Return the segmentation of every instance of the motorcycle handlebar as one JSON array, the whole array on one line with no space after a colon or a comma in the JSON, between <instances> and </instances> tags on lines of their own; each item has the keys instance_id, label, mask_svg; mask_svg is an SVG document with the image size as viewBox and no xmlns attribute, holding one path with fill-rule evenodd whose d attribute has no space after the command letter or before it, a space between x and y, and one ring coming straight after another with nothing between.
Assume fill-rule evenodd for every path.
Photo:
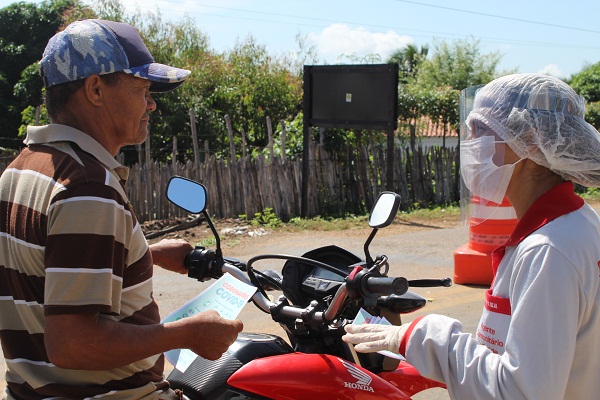
<instances>
[{"instance_id":1,"label":"motorcycle handlebar","mask_svg":"<svg viewBox=\"0 0 600 400\"><path fill-rule=\"evenodd\" d=\"M319 322L332 321L336 316L348 297L349 292L346 284L342 284L336 292L327 309L323 312L308 312L306 308L302 308L284 305L277 305L258 291L253 295L252 299L259 308L270 315L275 308L278 314L286 317L299 318L307 322ZM390 277L383 277L365 276L363 282L364 290L374 295L386 295L393 294L402 295L408 291L408 282L405 278L399 277L394 278ZM233 265L225 262L223 266L223 272L229 273L241 281L250 285L254 286L245 272Z\"/></svg>"},{"instance_id":2,"label":"motorcycle handlebar","mask_svg":"<svg viewBox=\"0 0 600 400\"><path fill-rule=\"evenodd\" d=\"M320 322L333 320L346 299L347 295L347 291L345 285L341 285L328 308L325 312L317 312L313 313L308 316L305 308L286 306L280 307L278 313L281 315L294 318L299 318L304 319L308 317L311 321ZM251 298L259 308L265 312L270 314L272 309L277 307L277 305L264 296L261 292L257 291ZM246 273L235 266L226 262L222 267L223 272L229 273L237 279L252 286L255 286L250 280Z\"/></svg>"},{"instance_id":3,"label":"motorcycle handlebar","mask_svg":"<svg viewBox=\"0 0 600 400\"><path fill-rule=\"evenodd\" d=\"M333 321L341 308L357 288L364 296L373 297L395 294L400 296L406 293L410 286L420 287L443 286L449 287L452 283L451 278L439 279L408 280L402 277L392 277L365 275L358 274L358 278L354 282L348 281L341 285L338 289L326 310L322 312L317 312L308 308L302 308L273 302L259 291L251 297L256 306L266 313L271 314L276 314L286 317L301 319L305 322L324 322ZM222 269L223 273L229 273L239 280L251 286L255 286L247 274L240 266L225 260ZM357 283L360 288L356 287Z\"/></svg>"},{"instance_id":4,"label":"motorcycle handlebar","mask_svg":"<svg viewBox=\"0 0 600 400\"><path fill-rule=\"evenodd\" d=\"M435 287L439 286L446 287L450 287L452 284L452 278L444 278L442 279L422 279L412 280L408 281L410 287Z\"/></svg>"},{"instance_id":5,"label":"motorcycle handlebar","mask_svg":"<svg viewBox=\"0 0 600 400\"><path fill-rule=\"evenodd\" d=\"M249 285L254 286L254 285L250 280L247 274L234 265L225 262L221 271L229 273L237 279ZM270 307L276 305L258 291L252 296L252 299L259 308L265 312L269 313Z\"/></svg>"},{"instance_id":6,"label":"motorcycle handlebar","mask_svg":"<svg viewBox=\"0 0 600 400\"><path fill-rule=\"evenodd\" d=\"M402 295L407 292L409 287L408 282L405 278L399 277L378 277L368 276L364 281L363 290L372 295L389 295L391 294Z\"/></svg>"}]
</instances>

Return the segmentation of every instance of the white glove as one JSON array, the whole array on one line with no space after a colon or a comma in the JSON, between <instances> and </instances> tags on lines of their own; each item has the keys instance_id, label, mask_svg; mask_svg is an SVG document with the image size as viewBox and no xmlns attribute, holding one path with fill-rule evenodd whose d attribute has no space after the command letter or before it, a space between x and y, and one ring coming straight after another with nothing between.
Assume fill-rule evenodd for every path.
<instances>
[{"instance_id":1,"label":"white glove","mask_svg":"<svg viewBox=\"0 0 600 400\"><path fill-rule=\"evenodd\" d=\"M345 342L355 344L355 349L357 352L368 353L386 350L396 353L399 353L400 342L404 334L408 328L409 324L405 324L400 326L373 324L364 324L360 325L346 325L344 330L348 333L342 337Z\"/></svg>"}]
</instances>

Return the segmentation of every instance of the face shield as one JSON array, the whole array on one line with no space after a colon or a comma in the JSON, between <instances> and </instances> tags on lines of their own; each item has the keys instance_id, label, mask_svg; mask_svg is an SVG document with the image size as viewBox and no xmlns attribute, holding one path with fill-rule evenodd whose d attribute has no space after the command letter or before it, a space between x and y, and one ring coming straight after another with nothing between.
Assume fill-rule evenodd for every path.
<instances>
[{"instance_id":1,"label":"face shield","mask_svg":"<svg viewBox=\"0 0 600 400\"><path fill-rule=\"evenodd\" d=\"M505 142L518 159L528 159L546 168L565 179L589 187L600 187L600 135L594 127L585 121L585 99L579 95L567 84L559 79L541 74L511 74L494 80L478 90L466 90L465 96L472 95L470 111L466 107L464 113L465 129L478 129L474 122L477 121L485 125L497 134L499 139ZM469 107L469 100L465 100L465 105ZM470 132L464 131L465 139Z\"/></svg>"},{"instance_id":2,"label":"face shield","mask_svg":"<svg viewBox=\"0 0 600 400\"><path fill-rule=\"evenodd\" d=\"M505 159L507 144L490 125L489 121L479 116L475 110L481 102L477 97L484 85L466 88L461 92L460 103L460 159L461 181L461 219L463 224L477 225L489 219L511 219L515 218L513 209L504 197L514 170L516 163L507 163Z\"/></svg>"}]
</instances>

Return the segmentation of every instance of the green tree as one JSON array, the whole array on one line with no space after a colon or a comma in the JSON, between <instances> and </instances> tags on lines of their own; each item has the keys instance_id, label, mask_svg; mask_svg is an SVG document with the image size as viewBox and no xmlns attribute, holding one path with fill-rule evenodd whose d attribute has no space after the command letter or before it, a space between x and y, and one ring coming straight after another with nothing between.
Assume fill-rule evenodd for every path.
<instances>
[{"instance_id":1,"label":"green tree","mask_svg":"<svg viewBox=\"0 0 600 400\"><path fill-rule=\"evenodd\" d=\"M498 53L482 54L479 48L479 40L465 39L450 43L443 41L434 43L431 53L431 57L423 59L416 55L416 49L406 49L406 53L395 53L394 60L404 63L407 58L416 57L418 61L412 80L408 80L408 84L402 85L399 91L399 105L398 109L401 126L411 125L415 127L421 117L426 116L434 124L441 123L445 129L449 128L456 129L459 124L459 108L458 103L461 90L467 87L487 83L499 75L497 68L502 56Z\"/></svg>"},{"instance_id":2,"label":"green tree","mask_svg":"<svg viewBox=\"0 0 600 400\"><path fill-rule=\"evenodd\" d=\"M301 102L301 77L289 72L289 61L274 58L251 37L235 46L231 51L221 54L211 49L208 37L198 28L192 19L185 17L176 23L163 22L160 11L142 14L138 12L132 16L123 15L119 0L102 0L103 7L97 11L100 16L107 14L112 19L130 23L137 28L156 61L191 70L191 75L187 82L175 91L153 95L158 107L151 117L152 156L156 159L165 160L170 159L173 137L177 136L181 159L190 158L192 145L189 112L191 108L195 114L197 131L200 143L208 142L210 150L228 156L229 145L224 116L230 116L236 132L237 149L241 141L241 131L246 134L246 142L260 149L267 145L266 116L270 116L275 125L280 119L292 118L299 109Z\"/></svg>"},{"instance_id":3,"label":"green tree","mask_svg":"<svg viewBox=\"0 0 600 400\"><path fill-rule=\"evenodd\" d=\"M600 130L600 102L596 102L592 103L587 104L586 116L585 117L586 121L596 128L596 129Z\"/></svg>"},{"instance_id":4,"label":"green tree","mask_svg":"<svg viewBox=\"0 0 600 400\"><path fill-rule=\"evenodd\" d=\"M189 110L193 108L198 115L197 120L201 125L199 133L212 132L214 118L206 107L205 94L214 87L213 81L220 73L214 69L214 58L209 48L209 41L206 35L187 17L176 23L165 23L160 12L142 15L138 13L127 21L138 29L149 50L156 62L175 66L192 71L186 83L176 90L165 93L157 93L153 96L157 104L157 109L151 116L151 139L154 158L164 160L171 156L172 144L172 138L177 137L182 159L191 156L192 142L189 123Z\"/></svg>"},{"instance_id":5,"label":"green tree","mask_svg":"<svg viewBox=\"0 0 600 400\"><path fill-rule=\"evenodd\" d=\"M482 54L479 48L479 40L465 39L449 43L445 41L439 42L434 42L432 57L425 60L420 64L416 81L419 86L430 88L443 87L447 86L457 90L461 90L470 86L487 83L497 76L497 68L501 58L501 54L497 52Z\"/></svg>"},{"instance_id":6,"label":"green tree","mask_svg":"<svg viewBox=\"0 0 600 400\"><path fill-rule=\"evenodd\" d=\"M301 109L302 86L300 77L291 73L286 67L285 62L271 56L267 51L265 46L257 44L254 38L249 37L245 40L237 43L231 51L224 55L225 70L210 99L214 108L231 117L232 124L236 132L236 138L241 141L242 131L245 136L246 143L259 149L264 148L268 143L266 117L269 116L274 123L282 119L293 118Z\"/></svg>"},{"instance_id":7,"label":"green tree","mask_svg":"<svg viewBox=\"0 0 600 400\"><path fill-rule=\"evenodd\" d=\"M402 84L413 82L416 77L420 65L426 58L430 48L426 45L419 48L412 44L410 44L405 47L394 52L387 60L388 63L395 63L399 65L399 79Z\"/></svg>"},{"instance_id":8,"label":"green tree","mask_svg":"<svg viewBox=\"0 0 600 400\"><path fill-rule=\"evenodd\" d=\"M41 79L38 74L37 64L49 39L54 35L63 23L63 16L68 10L85 7L77 0L47 0L37 5L32 3L20 2L12 4L0 10L0 124L3 128L3 136L7 139L2 143L7 147L17 147L20 141L12 140L16 139L21 121L21 111L27 107L41 105Z\"/></svg>"},{"instance_id":9,"label":"green tree","mask_svg":"<svg viewBox=\"0 0 600 400\"><path fill-rule=\"evenodd\" d=\"M569 83L578 93L585 97L588 102L600 102L600 62L594 64L586 66L582 71L572 76Z\"/></svg>"},{"instance_id":10,"label":"green tree","mask_svg":"<svg viewBox=\"0 0 600 400\"><path fill-rule=\"evenodd\" d=\"M586 66L583 70L571 77L569 83L577 93L581 94L587 100L586 120L591 124L598 129L600 129L600 62Z\"/></svg>"}]
</instances>

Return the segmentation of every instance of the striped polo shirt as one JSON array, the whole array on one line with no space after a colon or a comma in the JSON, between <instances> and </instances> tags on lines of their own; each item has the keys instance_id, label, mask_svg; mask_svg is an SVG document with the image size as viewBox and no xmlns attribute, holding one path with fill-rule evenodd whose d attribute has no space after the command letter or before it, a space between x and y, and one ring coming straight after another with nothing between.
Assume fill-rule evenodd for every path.
<instances>
[{"instance_id":1,"label":"striped polo shirt","mask_svg":"<svg viewBox=\"0 0 600 400\"><path fill-rule=\"evenodd\" d=\"M139 325L160 323L158 308L152 296L152 259L148 246L123 189L128 173L101 145L85 133L68 126L52 124L39 127L29 127L25 142L27 146L2 174L0 181L0 337L7 366L6 379L10 397L24 399L71 398L136 399L155 396L157 391L169 387L163 378L163 355L157 355L123 367L102 371L69 370L56 367L47 358L44 343L44 316L96 312L103 318Z\"/></svg>"}]
</instances>

